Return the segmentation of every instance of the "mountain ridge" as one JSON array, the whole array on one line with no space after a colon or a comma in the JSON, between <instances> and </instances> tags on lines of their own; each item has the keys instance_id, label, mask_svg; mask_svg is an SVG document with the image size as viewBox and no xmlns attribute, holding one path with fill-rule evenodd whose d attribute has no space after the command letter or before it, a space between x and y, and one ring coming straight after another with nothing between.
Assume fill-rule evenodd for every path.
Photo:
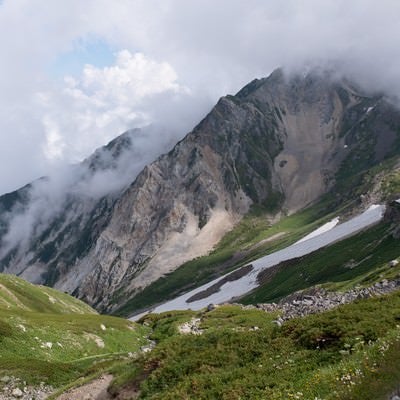
<instances>
[{"instance_id":1,"label":"mountain ridge","mask_svg":"<svg viewBox=\"0 0 400 400\"><path fill-rule=\"evenodd\" d=\"M397 110L380 95L370 96L358 92L345 81L333 81L325 75L311 73L305 76L286 77L280 69L266 78L251 82L235 95L223 97L203 120L167 154L163 155L142 170L132 183L112 198L105 196L96 204L88 206L89 216L78 228L90 235L76 240L73 231L60 231L61 241L47 240L49 245L55 247L53 259L41 261L45 275L44 281L83 299L101 310L112 310L153 282L191 259L208 253L229 230L233 228L253 206L261 206L270 217L293 213L313 203L326 193L335 189L338 184L380 162L398 151L400 116ZM1 265L7 268L17 261L15 257L2 258ZM21 261L35 273L35 261ZM62 247L66 239L70 239L71 248Z\"/></svg>"}]
</instances>

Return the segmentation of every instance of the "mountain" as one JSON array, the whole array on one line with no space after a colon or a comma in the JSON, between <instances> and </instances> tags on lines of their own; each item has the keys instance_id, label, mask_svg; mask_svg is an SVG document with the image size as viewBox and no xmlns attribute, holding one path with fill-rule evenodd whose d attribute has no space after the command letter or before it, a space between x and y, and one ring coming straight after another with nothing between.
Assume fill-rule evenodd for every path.
<instances>
[{"instance_id":1,"label":"mountain","mask_svg":"<svg viewBox=\"0 0 400 400\"><path fill-rule=\"evenodd\" d=\"M1 269L21 275L33 281L51 285L75 295L101 310L112 311L122 306L130 299L138 295L152 283L169 274L186 262L210 252L228 232L253 210L262 210L265 218L274 221L310 206L328 192L332 196L331 207L338 207L369 171L400 152L400 112L381 94L368 94L346 79L334 79L332 74L318 71L288 77L279 69L266 78L254 80L233 96L223 97L203 120L169 152L147 166L127 184L116 186L111 193L101 192L94 196L85 194L85 183L100 170L106 172L113 169L130 142L123 135L99 152L107 162L98 161L98 152L84 163L86 173L70 184L57 211L34 226L29 240L10 244L10 213L19 213L21 221L32 200L32 190L29 186L0 198L1 254ZM76 185L82 188L79 192L75 190ZM373 199L367 196L363 202Z\"/></svg>"}]
</instances>

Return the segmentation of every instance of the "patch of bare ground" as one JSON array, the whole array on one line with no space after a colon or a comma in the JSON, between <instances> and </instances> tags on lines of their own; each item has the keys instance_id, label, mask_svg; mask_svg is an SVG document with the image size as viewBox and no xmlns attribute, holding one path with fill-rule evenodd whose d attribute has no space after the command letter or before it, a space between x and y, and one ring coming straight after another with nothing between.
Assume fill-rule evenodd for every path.
<instances>
[{"instance_id":1,"label":"patch of bare ground","mask_svg":"<svg viewBox=\"0 0 400 400\"><path fill-rule=\"evenodd\" d=\"M70 389L57 398L57 400L108 400L112 399L111 395L109 394L107 390L114 376L107 374L109 375L104 375L86 384L79 387Z\"/></svg>"},{"instance_id":2,"label":"patch of bare ground","mask_svg":"<svg viewBox=\"0 0 400 400\"><path fill-rule=\"evenodd\" d=\"M135 384L131 384L133 385L126 386L121 389L118 394L117 397L113 397L113 399L120 400L134 400L138 398L140 394L139 386Z\"/></svg>"},{"instance_id":3,"label":"patch of bare ground","mask_svg":"<svg viewBox=\"0 0 400 400\"><path fill-rule=\"evenodd\" d=\"M267 238L262 240L249 248L249 250L253 250L258 248L265 244L266 243L274 241L279 238L280 238L286 234L286 232L279 232Z\"/></svg>"},{"instance_id":4,"label":"patch of bare ground","mask_svg":"<svg viewBox=\"0 0 400 400\"><path fill-rule=\"evenodd\" d=\"M159 367L160 365L159 361L152 360L144 366L142 372L138 374L135 378L123 386L116 389L111 389L111 398L115 400L134 400L138 398L140 394L140 388L141 384L151 373L153 371Z\"/></svg>"}]
</instances>

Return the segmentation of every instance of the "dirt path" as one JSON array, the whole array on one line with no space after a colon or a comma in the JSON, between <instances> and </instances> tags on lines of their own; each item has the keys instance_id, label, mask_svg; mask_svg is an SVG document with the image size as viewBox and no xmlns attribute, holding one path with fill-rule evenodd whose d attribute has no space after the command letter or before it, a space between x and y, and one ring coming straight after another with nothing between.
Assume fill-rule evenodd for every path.
<instances>
[{"instance_id":1,"label":"dirt path","mask_svg":"<svg viewBox=\"0 0 400 400\"><path fill-rule=\"evenodd\" d=\"M111 382L113 377L112 375L104 375L99 378L94 380L89 383L79 387L71 389L63 394L56 399L58 400L107 400L111 399L110 395L108 394L107 389Z\"/></svg>"},{"instance_id":2,"label":"dirt path","mask_svg":"<svg viewBox=\"0 0 400 400\"><path fill-rule=\"evenodd\" d=\"M259 248L257 247L260 247L266 243L273 241L285 235L286 235L287 232L281 231L283 232L279 232L267 238L262 240L249 248L252 250Z\"/></svg>"}]
</instances>

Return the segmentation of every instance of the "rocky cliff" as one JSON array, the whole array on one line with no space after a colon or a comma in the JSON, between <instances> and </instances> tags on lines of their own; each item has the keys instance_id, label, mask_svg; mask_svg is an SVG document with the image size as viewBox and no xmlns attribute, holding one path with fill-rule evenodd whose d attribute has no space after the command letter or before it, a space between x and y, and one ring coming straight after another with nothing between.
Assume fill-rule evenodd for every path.
<instances>
[{"instance_id":1,"label":"rocky cliff","mask_svg":"<svg viewBox=\"0 0 400 400\"><path fill-rule=\"evenodd\" d=\"M176 268L186 261L206 253L256 204L269 211L271 215L294 212L310 204L332 188L345 176L356 174L398 152L399 142L400 113L380 95L367 95L345 80L332 80L329 74L313 72L305 76L286 77L280 69L267 78L253 81L235 95L222 98L205 118L169 152L147 166L130 185L91 201L68 195L68 201L40 235L33 235L30 243L11 248L1 259L2 269L57 287L84 299L99 309L111 311L115 305L121 305L150 283ZM0 198L4 215L8 213L11 205L4 196ZM7 222L2 222L3 233L8 230ZM13 197L24 195L17 191Z\"/></svg>"}]
</instances>

